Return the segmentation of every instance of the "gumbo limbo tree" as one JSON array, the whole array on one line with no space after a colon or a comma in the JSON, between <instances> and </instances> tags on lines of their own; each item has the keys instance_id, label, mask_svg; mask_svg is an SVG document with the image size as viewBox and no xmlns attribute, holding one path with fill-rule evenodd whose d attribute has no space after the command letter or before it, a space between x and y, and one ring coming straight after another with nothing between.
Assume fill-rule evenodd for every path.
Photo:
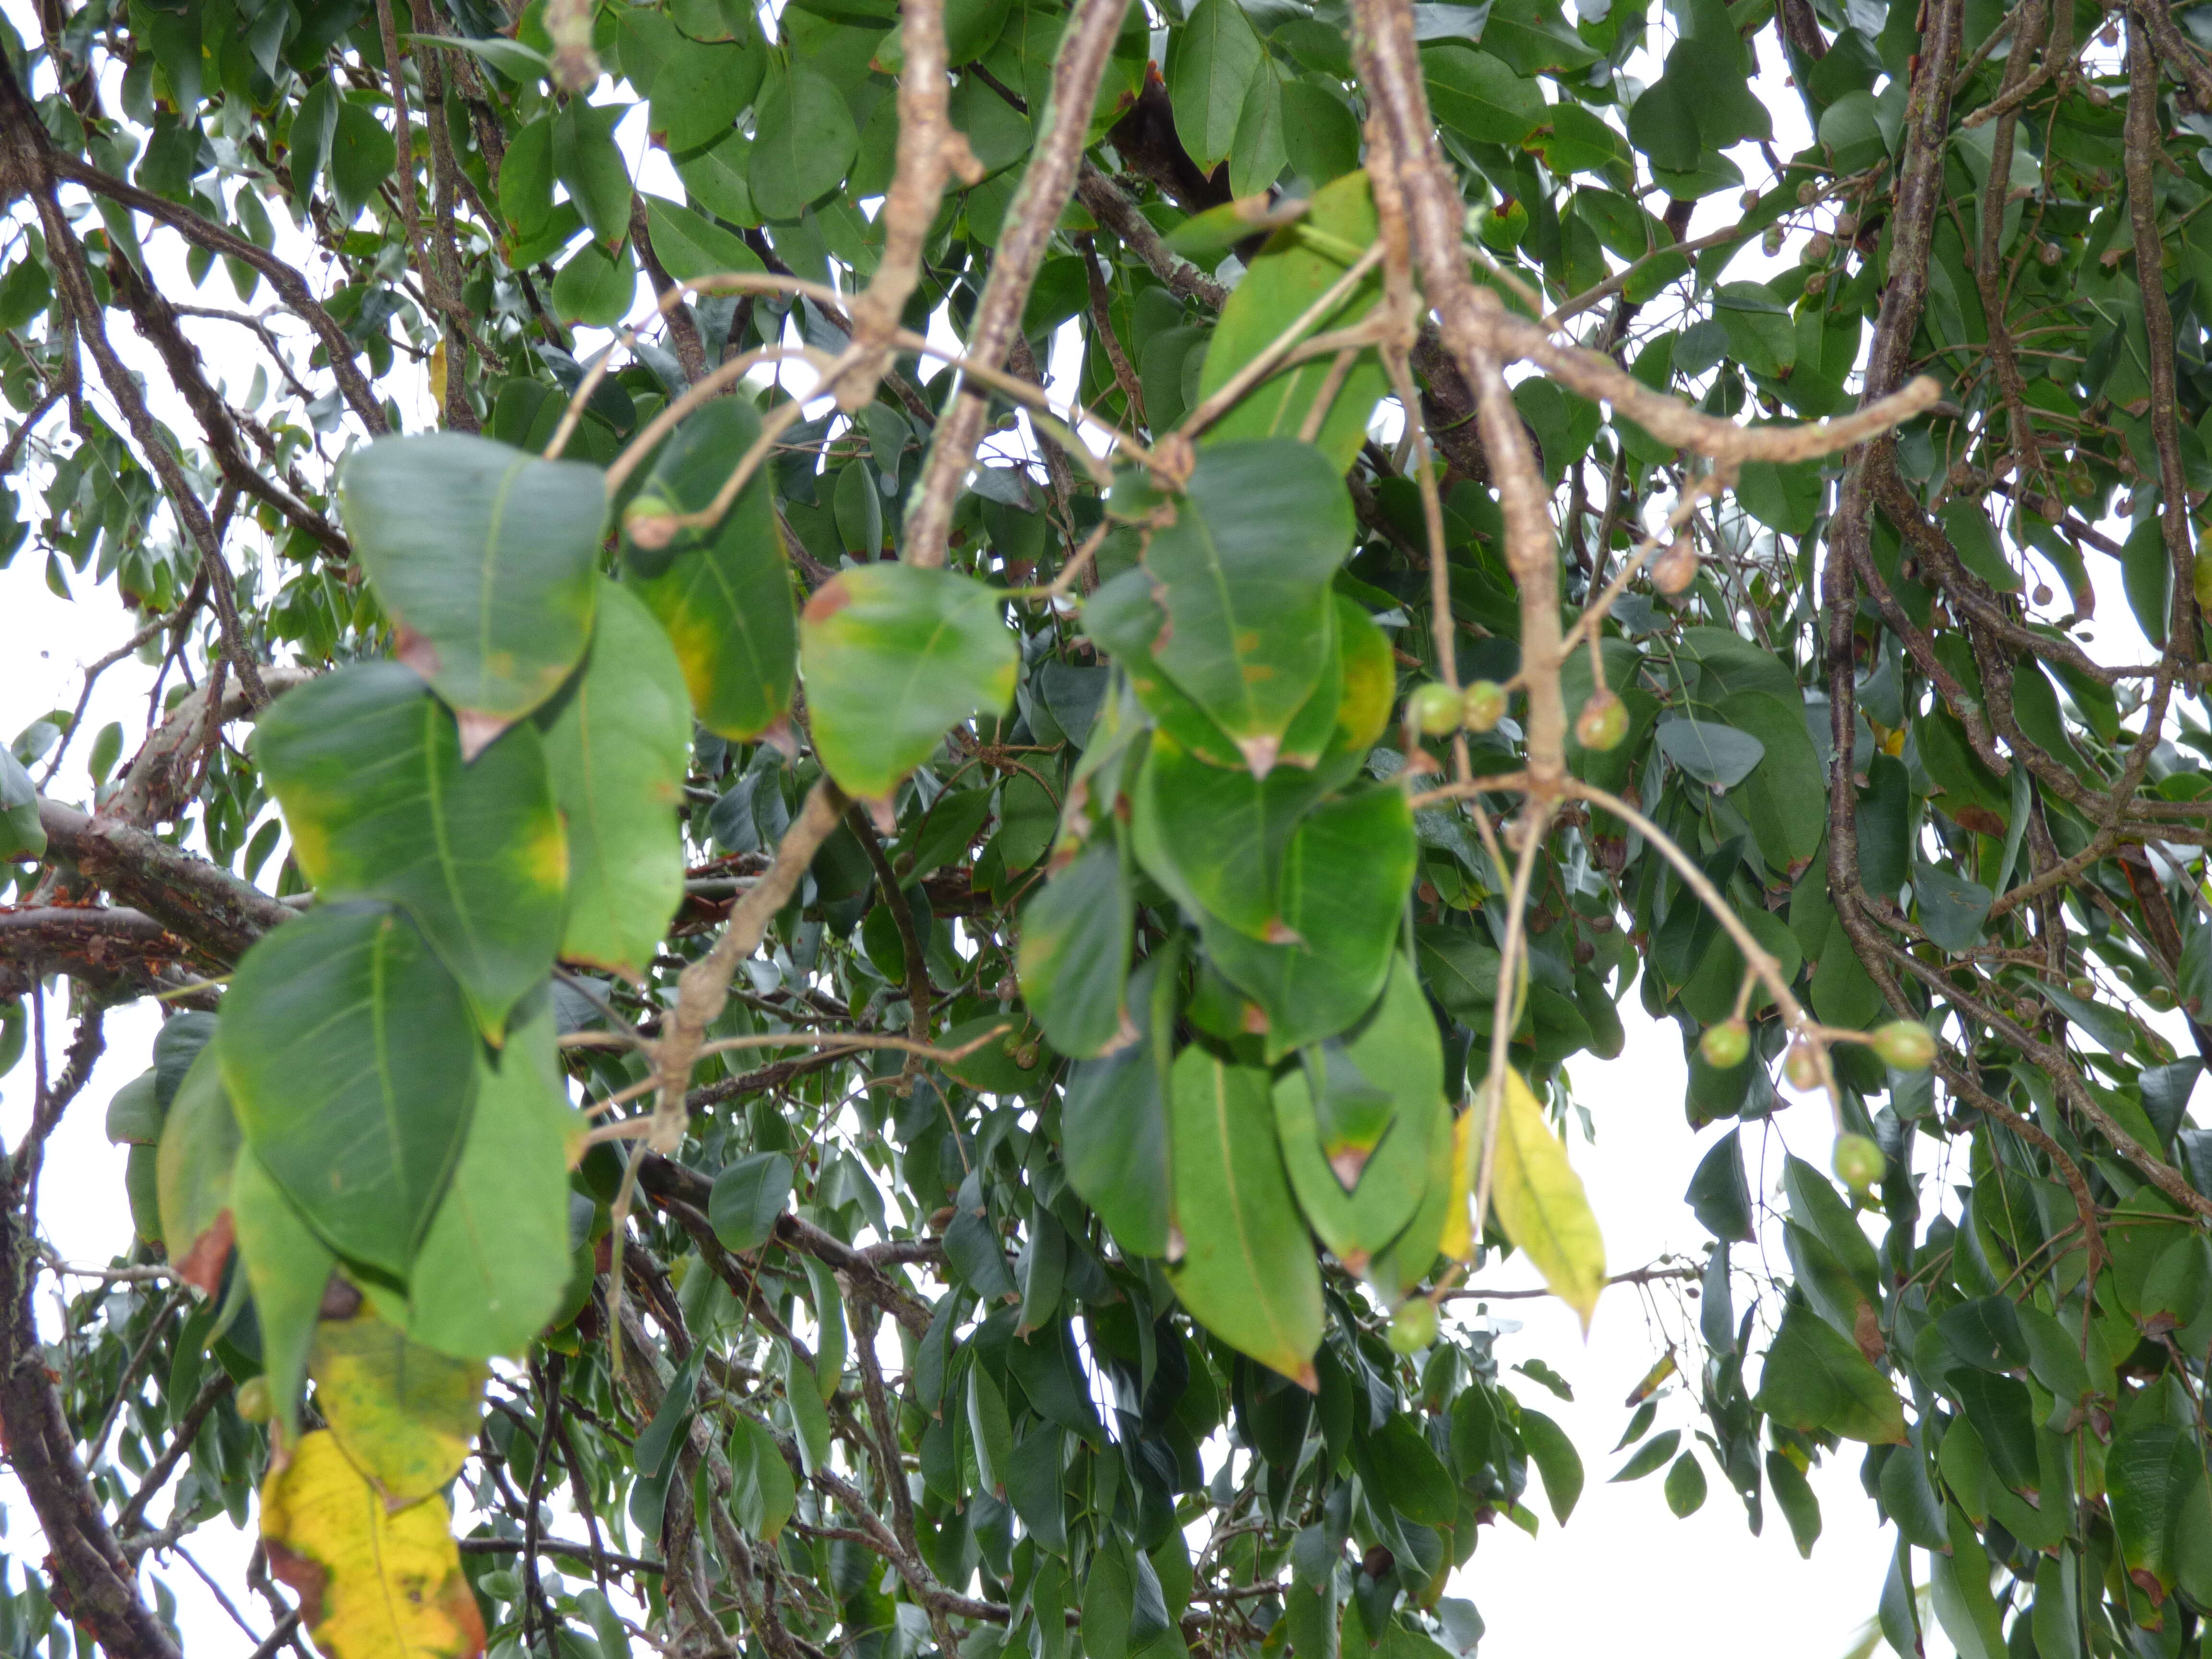
<instances>
[{"instance_id":1,"label":"gumbo limbo tree","mask_svg":"<svg viewBox=\"0 0 2212 1659\"><path fill-rule=\"evenodd\" d=\"M2212 1334L2212 1136L2188 1112L2212 1037L2207 584L2193 549L2212 473L2212 9L2154 0L1197 0L1186 10L1104 0L40 0L3 39L0 362L14 580L113 586L158 690L143 735L42 719L0 761L0 1051L25 1127L0 1170L0 1439L47 1547L0 1583L8 1650L175 1654L162 1580L199 1526L256 1514L263 1543L228 1598L262 1653L903 1656L1466 1655L1480 1615L1443 1592L1488 1524L1568 1519L1583 1460L1495 1358L1469 1272L1517 1250L1586 1318L1608 1282L1680 1300L1681 1337L1630 1404L1631 1464L1687 1514L1714 1482L1814 1547L1813 1461L1856 1459L1897 1540L1880 1629L1905 1655L1929 1620L1974 1658L2199 1652L2212 1603L2205 1389ZM1788 1164L1774 1260L1756 1260L1741 1127L1716 1135L1689 1194L1713 1239L1703 1264L1616 1274L1565 1151L1574 1057L1619 1052L1627 1000L1683 1033L1689 1124L1827 1109L1837 1173ZM136 1235L107 1266L61 1261L40 1231L46 1145L101 1054L103 1011L150 997L166 1013L151 1070L104 1103ZM641 189L613 133L631 119L665 155ZM2133 617L2092 618L2106 560ZM93 799L44 793L82 757Z\"/></svg>"}]
</instances>

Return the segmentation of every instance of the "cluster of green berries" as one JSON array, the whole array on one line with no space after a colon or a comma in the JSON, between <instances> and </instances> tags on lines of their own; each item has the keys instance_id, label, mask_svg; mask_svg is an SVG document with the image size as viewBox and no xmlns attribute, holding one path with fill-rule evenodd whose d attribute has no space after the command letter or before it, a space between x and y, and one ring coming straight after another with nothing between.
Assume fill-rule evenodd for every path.
<instances>
[{"instance_id":1,"label":"cluster of green berries","mask_svg":"<svg viewBox=\"0 0 2212 1659\"><path fill-rule=\"evenodd\" d=\"M1896 1071L1919 1071L1931 1065L1936 1050L1934 1035L1918 1021L1899 1019L1880 1027L1870 1036L1870 1044L1887 1066ZM1876 1142L1863 1135L1847 1133L1837 1137L1832 1152L1833 1171L1856 1195L1869 1194L1887 1169L1887 1158ZM1707 1028L1699 1039L1699 1053L1705 1063L1717 1069L1730 1069L1744 1062L1750 1050L1750 1030L1743 1018L1735 1018ZM1819 1086L1819 1057L1802 1038L1793 1041L1784 1057L1784 1076L1793 1087L1804 1091Z\"/></svg>"},{"instance_id":2,"label":"cluster of green berries","mask_svg":"<svg viewBox=\"0 0 2212 1659\"><path fill-rule=\"evenodd\" d=\"M1432 738L1445 736L1462 727L1481 733L1493 729L1507 712L1508 694L1497 682L1485 679L1474 682L1460 692L1441 683L1430 682L1415 688L1408 696L1406 707L1407 722L1422 734Z\"/></svg>"}]
</instances>

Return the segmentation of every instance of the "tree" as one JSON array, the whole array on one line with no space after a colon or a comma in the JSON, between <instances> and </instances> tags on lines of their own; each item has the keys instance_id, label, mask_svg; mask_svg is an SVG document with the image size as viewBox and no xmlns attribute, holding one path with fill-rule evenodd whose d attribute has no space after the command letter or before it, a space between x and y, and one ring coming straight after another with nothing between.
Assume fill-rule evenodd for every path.
<instances>
[{"instance_id":1,"label":"tree","mask_svg":"<svg viewBox=\"0 0 2212 1659\"><path fill-rule=\"evenodd\" d=\"M1825 1098L1840 1181L1790 1162L1779 1278L1730 1260L1755 1224L1738 1133L1717 1139L1689 1194L1712 1240L1687 1372L1698 1416L1658 1433L1648 1397L1628 1428L1679 1514L1722 1481L1810 1550L1821 1522L1803 1470L1856 1441L1898 1546L1880 1626L1907 1654L1930 1614L1962 1654L2183 1652L2211 1615L2212 1136L2186 1110L2212 1042L2206 634L2192 516L2212 488L2203 328L2212 32L2195 9L1906 2L1457 6L795 0L768 22L730 0L490 8L480 0L45 0L0 76L0 149L16 241L0 286L11 556L124 595L142 652L175 683L135 756L58 710L0 758L0 840L18 902L0 914L0 1062L27 1067L34 1107L0 1193L0 1433L52 1548L0 1614L23 1652L66 1624L129 1659L178 1650L138 1566L216 1516L258 1510L273 1635L337 1656L684 1652L1140 1655L1471 1650L1480 1618L1443 1590L1487 1522L1571 1512L1582 1459L1453 1312L1469 1268L1517 1250L1588 1320L1609 1265L1563 1140L1571 1057L1619 1051L1625 998L1682 1030L1692 1127ZM168 1010L150 1070L108 1103L137 1238L40 1329L41 1159L102 1050L102 1010L148 996ZM1786 65L1815 143L1785 160L1751 76ZM614 130L638 102L683 199L638 188ZM2109 557L2138 629L2087 627ZM41 793L82 742L98 799ZM426 384L442 420L410 431L397 397ZM177 238L196 290L153 276Z\"/></svg>"}]
</instances>

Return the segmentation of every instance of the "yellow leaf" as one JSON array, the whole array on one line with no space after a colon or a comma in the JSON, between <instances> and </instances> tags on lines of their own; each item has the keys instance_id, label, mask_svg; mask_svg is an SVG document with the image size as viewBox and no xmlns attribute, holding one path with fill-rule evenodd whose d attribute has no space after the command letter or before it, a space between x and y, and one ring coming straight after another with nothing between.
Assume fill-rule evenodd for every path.
<instances>
[{"instance_id":1,"label":"yellow leaf","mask_svg":"<svg viewBox=\"0 0 2212 1659\"><path fill-rule=\"evenodd\" d=\"M316 1328L308 1367L317 1383L316 1402L346 1455L392 1504L406 1504L438 1492L459 1472L477 1428L486 1368L477 1363L451 1358L411 1341L405 1334L365 1308L351 1320L323 1320Z\"/></svg>"},{"instance_id":2,"label":"yellow leaf","mask_svg":"<svg viewBox=\"0 0 2212 1659\"><path fill-rule=\"evenodd\" d=\"M434 346L428 368L428 383L433 399L441 409L446 402L448 370L448 357L445 343L442 338Z\"/></svg>"},{"instance_id":3,"label":"yellow leaf","mask_svg":"<svg viewBox=\"0 0 2212 1659\"><path fill-rule=\"evenodd\" d=\"M461 1569L445 1502L434 1495L389 1513L380 1494L348 1459L331 1433L319 1431L305 1436L285 1464L268 1476L262 1492L262 1531L274 1572L300 1595L302 1615L319 1650L330 1659L475 1659L485 1639L478 1609Z\"/></svg>"},{"instance_id":4,"label":"yellow leaf","mask_svg":"<svg viewBox=\"0 0 2212 1659\"><path fill-rule=\"evenodd\" d=\"M1492 1206L1506 1236L1542 1273L1552 1291L1576 1309L1586 1331L1606 1278L1601 1237L1581 1182L1570 1165L1563 1146L1552 1132L1542 1109L1517 1071L1508 1069L1504 1080L1504 1109L1498 1124L1491 1196ZM1471 1133L1480 1133L1480 1114L1470 1113Z\"/></svg>"},{"instance_id":5,"label":"yellow leaf","mask_svg":"<svg viewBox=\"0 0 2212 1659\"><path fill-rule=\"evenodd\" d=\"M1472 1256L1474 1237L1471 1211L1473 1179L1480 1149L1472 1139L1472 1131L1480 1121L1480 1114L1472 1111L1462 1114L1453 1123L1453 1176L1444 1231L1439 1241L1439 1252L1455 1261L1466 1261Z\"/></svg>"}]
</instances>

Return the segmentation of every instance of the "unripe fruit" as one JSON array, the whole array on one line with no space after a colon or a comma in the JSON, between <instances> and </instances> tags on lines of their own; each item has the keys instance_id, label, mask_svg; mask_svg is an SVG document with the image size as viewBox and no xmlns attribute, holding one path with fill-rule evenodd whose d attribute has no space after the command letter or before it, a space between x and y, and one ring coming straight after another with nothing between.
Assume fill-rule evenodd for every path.
<instances>
[{"instance_id":1,"label":"unripe fruit","mask_svg":"<svg viewBox=\"0 0 2212 1659\"><path fill-rule=\"evenodd\" d=\"M2055 596L2052 590L2046 585L2039 584L2033 592L2033 603L2039 608L2050 606Z\"/></svg>"},{"instance_id":2,"label":"unripe fruit","mask_svg":"<svg viewBox=\"0 0 2212 1659\"><path fill-rule=\"evenodd\" d=\"M1782 225L1775 225L1768 228L1763 237L1763 251L1769 257L1778 256L1784 246L1786 234Z\"/></svg>"},{"instance_id":3,"label":"unripe fruit","mask_svg":"<svg viewBox=\"0 0 2212 1659\"><path fill-rule=\"evenodd\" d=\"M1442 683L1431 682L1417 687L1407 698L1407 720L1423 734L1432 737L1442 736L1459 727L1462 716L1462 698Z\"/></svg>"},{"instance_id":4,"label":"unripe fruit","mask_svg":"<svg viewBox=\"0 0 2212 1659\"><path fill-rule=\"evenodd\" d=\"M1586 701L1575 722L1575 735L1583 746L1592 750L1608 751L1618 746L1627 734L1629 719L1626 708L1619 696L1608 689L1600 689Z\"/></svg>"},{"instance_id":5,"label":"unripe fruit","mask_svg":"<svg viewBox=\"0 0 2212 1659\"><path fill-rule=\"evenodd\" d=\"M1651 582L1660 592L1671 597L1680 594L1692 584L1698 572L1699 562L1692 540L1686 536L1679 538L1653 562L1650 569Z\"/></svg>"},{"instance_id":6,"label":"unripe fruit","mask_svg":"<svg viewBox=\"0 0 2212 1659\"><path fill-rule=\"evenodd\" d=\"M2039 244L2036 251L2036 256L2041 264L2047 267L2056 266L2063 257L2063 251L2058 243L2046 240Z\"/></svg>"},{"instance_id":7,"label":"unripe fruit","mask_svg":"<svg viewBox=\"0 0 2212 1659\"><path fill-rule=\"evenodd\" d=\"M2144 1000L2152 1009L2160 1012L2170 1011L2175 1005L2175 998L2172 989L2162 983L2154 983L2143 993Z\"/></svg>"},{"instance_id":8,"label":"unripe fruit","mask_svg":"<svg viewBox=\"0 0 2212 1659\"><path fill-rule=\"evenodd\" d=\"M1732 1069L1744 1061L1749 1053L1749 1030L1745 1022L1740 1018L1733 1018L1707 1028L1702 1034L1699 1044L1700 1054L1706 1064L1717 1069Z\"/></svg>"},{"instance_id":9,"label":"unripe fruit","mask_svg":"<svg viewBox=\"0 0 2212 1659\"><path fill-rule=\"evenodd\" d=\"M1801 1038L1792 1042L1784 1056L1784 1076L1790 1086L1800 1091L1809 1091L1820 1087L1820 1072L1818 1060L1811 1046Z\"/></svg>"},{"instance_id":10,"label":"unripe fruit","mask_svg":"<svg viewBox=\"0 0 2212 1659\"><path fill-rule=\"evenodd\" d=\"M1899 1071L1922 1071L1930 1066L1936 1054L1936 1039L1926 1025L1913 1020L1896 1020L1881 1026L1873 1035L1873 1047L1888 1068Z\"/></svg>"},{"instance_id":11,"label":"unripe fruit","mask_svg":"<svg viewBox=\"0 0 2212 1659\"><path fill-rule=\"evenodd\" d=\"M274 1416L274 1403L270 1388L266 1376L254 1376L240 1384L237 1390L234 1404L239 1415L246 1422L266 1423Z\"/></svg>"},{"instance_id":12,"label":"unripe fruit","mask_svg":"<svg viewBox=\"0 0 2212 1659\"><path fill-rule=\"evenodd\" d=\"M1863 1135L1847 1134L1838 1137L1833 1146L1832 1165L1835 1174L1855 1193L1863 1196L1870 1191L1886 1170L1887 1159L1877 1143Z\"/></svg>"},{"instance_id":13,"label":"unripe fruit","mask_svg":"<svg viewBox=\"0 0 2212 1659\"><path fill-rule=\"evenodd\" d=\"M1838 216L1836 222L1834 234L1838 239L1848 240L1856 238L1859 222L1856 214L1846 212Z\"/></svg>"},{"instance_id":14,"label":"unripe fruit","mask_svg":"<svg viewBox=\"0 0 2212 1659\"><path fill-rule=\"evenodd\" d=\"M2072 995L2086 1000L2094 995L2095 988L2094 981L2087 976L2077 976L2069 981L2068 988Z\"/></svg>"},{"instance_id":15,"label":"unripe fruit","mask_svg":"<svg viewBox=\"0 0 2212 1659\"><path fill-rule=\"evenodd\" d=\"M1805 277L1802 292L1808 296L1815 296L1824 292L1829 280L1829 273L1822 270L1814 270Z\"/></svg>"},{"instance_id":16,"label":"unripe fruit","mask_svg":"<svg viewBox=\"0 0 2212 1659\"><path fill-rule=\"evenodd\" d=\"M1833 240L1825 233L1815 233L1808 241L1802 252L1802 263L1817 264L1825 262L1833 252Z\"/></svg>"},{"instance_id":17,"label":"unripe fruit","mask_svg":"<svg viewBox=\"0 0 2212 1659\"><path fill-rule=\"evenodd\" d=\"M2200 610L2212 611L2212 555L2201 555L2197 557L2194 563L2192 586Z\"/></svg>"},{"instance_id":18,"label":"unripe fruit","mask_svg":"<svg viewBox=\"0 0 2212 1659\"><path fill-rule=\"evenodd\" d=\"M1494 729L1507 712L1508 696L1503 687L1494 681L1480 678L1465 690L1462 708L1463 721L1468 729L1478 732L1486 732Z\"/></svg>"},{"instance_id":19,"label":"unripe fruit","mask_svg":"<svg viewBox=\"0 0 2212 1659\"><path fill-rule=\"evenodd\" d=\"M1432 1345L1437 1339L1438 1322L1435 1305L1425 1297L1417 1296L1400 1304L1393 1314L1388 1336L1389 1344L1395 1352L1408 1357L1420 1353Z\"/></svg>"},{"instance_id":20,"label":"unripe fruit","mask_svg":"<svg viewBox=\"0 0 2212 1659\"><path fill-rule=\"evenodd\" d=\"M1821 188L1816 184L1809 180L1800 185L1796 194L1800 205L1810 205L1819 199Z\"/></svg>"},{"instance_id":21,"label":"unripe fruit","mask_svg":"<svg viewBox=\"0 0 2212 1659\"><path fill-rule=\"evenodd\" d=\"M665 547L678 532L678 509L666 501L653 496L641 496L633 501L624 512L623 524L624 533L636 547L651 552Z\"/></svg>"}]
</instances>

